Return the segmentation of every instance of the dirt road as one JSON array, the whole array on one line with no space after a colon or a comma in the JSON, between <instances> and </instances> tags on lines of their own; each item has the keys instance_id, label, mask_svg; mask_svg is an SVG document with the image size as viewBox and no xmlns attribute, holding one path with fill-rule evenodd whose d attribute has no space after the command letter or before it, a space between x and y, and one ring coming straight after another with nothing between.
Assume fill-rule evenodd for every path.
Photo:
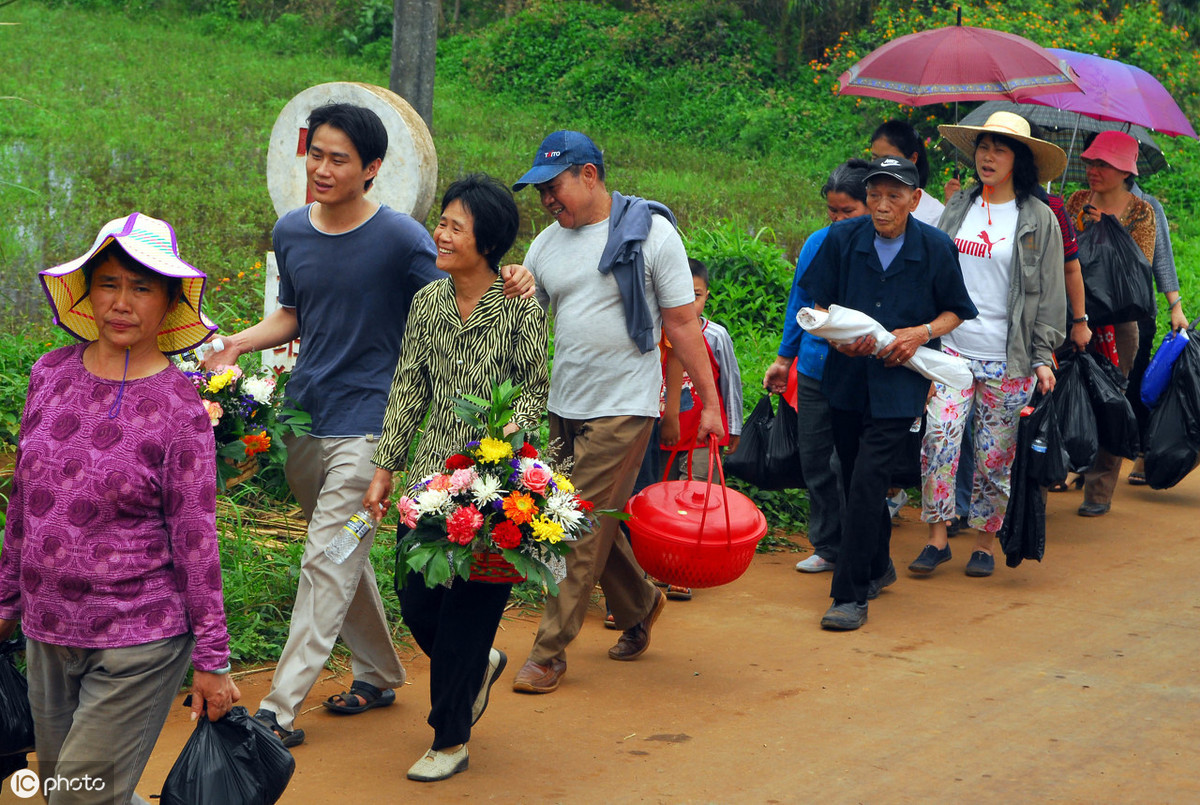
<instances>
[{"instance_id":1,"label":"dirt road","mask_svg":"<svg viewBox=\"0 0 1200 805\"><path fill-rule=\"evenodd\" d=\"M669 606L655 629L651 651L633 664L606 659L616 633L603 629L597 608L569 653L569 671L557 693L541 696L515 695L507 684L530 647L536 621L507 620L497 642L512 660L472 738L470 770L436 785L408 782L403 774L429 745L427 662L417 651L404 657L411 678L394 707L341 718L317 708L299 721L309 739L294 751L298 768L283 803L440 801L601 802L1200 802L1200 682L1200 471L1173 490L1158 492L1121 485L1111 515L1094 520L1075 516L1081 492L1050 495L1047 558L977 580L962 574L973 539L969 533L952 540L954 559L927 579L903 571L926 539L917 509L906 509L892 542L900 579L870 606L870 622L857 633L823 633L817 623L827 604L829 577L795 573L796 554L761 555L740 581ZM181 707L165 729L139 791L155 794L191 728ZM246 706L255 709L270 675L242 681ZM309 707L348 684L349 678L321 683L308 700Z\"/></svg>"}]
</instances>

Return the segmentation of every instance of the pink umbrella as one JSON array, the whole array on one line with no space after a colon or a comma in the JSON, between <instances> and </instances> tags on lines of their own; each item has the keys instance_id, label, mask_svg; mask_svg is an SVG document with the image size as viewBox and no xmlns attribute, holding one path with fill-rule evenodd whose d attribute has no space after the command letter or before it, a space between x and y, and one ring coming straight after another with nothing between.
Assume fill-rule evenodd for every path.
<instances>
[{"instance_id":1,"label":"pink umbrella","mask_svg":"<svg viewBox=\"0 0 1200 805\"><path fill-rule=\"evenodd\" d=\"M1046 93L1080 92L1067 65L1030 40L1010 33L961 25L961 11L958 25L914 33L892 40L873 51L840 76L840 93L874 97L912 106L963 101L1008 100L1021 101Z\"/></svg>"},{"instance_id":2,"label":"pink umbrella","mask_svg":"<svg viewBox=\"0 0 1200 805\"><path fill-rule=\"evenodd\" d=\"M1075 71L1084 93L1054 93L1029 98L1030 102L1078 113L1100 120L1135 124L1172 136L1187 136L1199 139L1196 132L1172 96L1153 75L1138 67L1102 57L1059 49L1050 49L1051 53L1067 62Z\"/></svg>"}]
</instances>

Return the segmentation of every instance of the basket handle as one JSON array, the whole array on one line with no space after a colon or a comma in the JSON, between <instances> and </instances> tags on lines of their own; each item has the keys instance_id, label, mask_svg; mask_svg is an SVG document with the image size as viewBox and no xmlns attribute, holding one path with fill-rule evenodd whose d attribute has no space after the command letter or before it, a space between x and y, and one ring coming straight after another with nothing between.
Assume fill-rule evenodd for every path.
<instances>
[{"instance_id":1,"label":"basket handle","mask_svg":"<svg viewBox=\"0 0 1200 805\"><path fill-rule=\"evenodd\" d=\"M697 537L697 549L700 545L702 540L708 511L708 505L712 490L712 473L715 460L720 479L727 536L727 546L732 548L732 533L728 502L728 491L722 463L719 456L718 436L709 433L708 442L709 457L705 501ZM690 478L691 452L689 450L689 480Z\"/></svg>"}]
</instances>

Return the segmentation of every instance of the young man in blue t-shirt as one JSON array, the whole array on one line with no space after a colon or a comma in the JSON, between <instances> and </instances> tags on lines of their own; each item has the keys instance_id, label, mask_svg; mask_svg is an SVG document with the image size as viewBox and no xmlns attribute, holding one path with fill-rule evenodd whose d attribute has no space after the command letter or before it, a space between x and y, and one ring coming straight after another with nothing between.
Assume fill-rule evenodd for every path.
<instances>
[{"instance_id":1,"label":"young man in blue t-shirt","mask_svg":"<svg viewBox=\"0 0 1200 805\"><path fill-rule=\"evenodd\" d=\"M352 714L391 704L406 674L395 652L369 556L373 530L341 565L330 560L323 552L359 508L375 469L372 461L413 295L427 283L446 276L435 267L436 249L425 228L411 217L367 198L388 146L387 131L377 114L366 108L337 102L314 109L308 120L306 171L312 203L284 214L276 224L272 239L280 271L279 309L246 330L224 337L224 349L205 358L205 365L235 364L239 356L301 339L300 353L286 390L290 402L313 417L309 435L288 438L287 480L309 523L289 634L268 693L255 717L269 725L288 747L304 741L304 732L294 727L295 714L318 678L339 634L351 653L354 681L349 690L331 697L323 704L335 713ZM532 279L525 274L523 291L532 292Z\"/></svg>"}]
</instances>

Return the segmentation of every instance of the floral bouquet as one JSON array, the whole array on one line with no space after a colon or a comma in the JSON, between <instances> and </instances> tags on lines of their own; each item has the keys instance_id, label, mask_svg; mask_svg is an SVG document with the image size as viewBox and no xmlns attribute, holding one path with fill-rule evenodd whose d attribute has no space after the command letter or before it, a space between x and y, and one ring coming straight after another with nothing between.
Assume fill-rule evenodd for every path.
<instances>
[{"instance_id":1,"label":"floral bouquet","mask_svg":"<svg viewBox=\"0 0 1200 805\"><path fill-rule=\"evenodd\" d=\"M181 361L181 368L192 381L213 424L218 455L227 460L218 464L220 478L228 487L254 472L261 462L282 467L288 453L281 437L288 433L299 435L307 432L311 417L300 410L284 407L282 382L268 369L248 375L237 365L219 367L216 371L203 370L196 363Z\"/></svg>"},{"instance_id":2,"label":"floral bouquet","mask_svg":"<svg viewBox=\"0 0 1200 805\"><path fill-rule=\"evenodd\" d=\"M521 391L507 380L494 388L491 402L467 394L456 400L455 415L486 434L445 460L445 470L417 481L396 503L400 521L410 529L397 546L397 578L403 584L404 568L422 574L428 587L449 582L454 578L509 582L530 578L540 580L551 594L557 593L557 582L566 576L563 556L569 549L568 543L592 526L593 504L579 496L566 474L545 461L520 432L505 437L504 431L512 416L512 404Z\"/></svg>"}]
</instances>

